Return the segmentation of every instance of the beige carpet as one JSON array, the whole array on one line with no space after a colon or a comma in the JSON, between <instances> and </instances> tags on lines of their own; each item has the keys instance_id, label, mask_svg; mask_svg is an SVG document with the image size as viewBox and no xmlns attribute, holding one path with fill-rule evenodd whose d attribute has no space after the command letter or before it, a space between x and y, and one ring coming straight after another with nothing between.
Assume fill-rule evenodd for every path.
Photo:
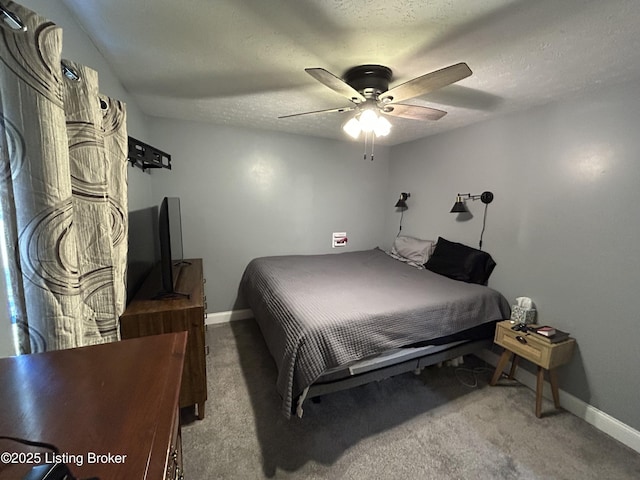
<instances>
[{"instance_id":1,"label":"beige carpet","mask_svg":"<svg viewBox=\"0 0 640 480\"><path fill-rule=\"evenodd\" d=\"M490 372L486 369L474 375L470 370L448 367L427 369L419 376L408 374L323 397L320 403L307 402L303 419L286 420L280 413L280 399L275 390L275 367L254 321L246 320L208 327L207 338L211 351L207 361L209 397L206 418L198 422L188 410L183 411L183 442L185 478L198 480L279 478L324 479L634 479L640 478L640 455L567 412L553 412L553 404L545 402L542 409L549 414L538 420L534 414L535 393L521 385L489 387ZM472 356L466 363L478 367L484 366Z\"/></svg>"}]
</instances>

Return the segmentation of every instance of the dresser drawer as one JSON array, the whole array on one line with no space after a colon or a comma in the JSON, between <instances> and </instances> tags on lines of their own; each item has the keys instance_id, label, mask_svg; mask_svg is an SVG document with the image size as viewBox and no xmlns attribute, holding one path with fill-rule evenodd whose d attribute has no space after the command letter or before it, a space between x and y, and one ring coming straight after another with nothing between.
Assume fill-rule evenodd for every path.
<instances>
[{"instance_id":1,"label":"dresser drawer","mask_svg":"<svg viewBox=\"0 0 640 480\"><path fill-rule=\"evenodd\" d=\"M180 418L180 414L178 410L174 419L172 433L172 439L170 447L165 476L165 480L183 480L182 463L182 451L181 432L179 420Z\"/></svg>"}]
</instances>

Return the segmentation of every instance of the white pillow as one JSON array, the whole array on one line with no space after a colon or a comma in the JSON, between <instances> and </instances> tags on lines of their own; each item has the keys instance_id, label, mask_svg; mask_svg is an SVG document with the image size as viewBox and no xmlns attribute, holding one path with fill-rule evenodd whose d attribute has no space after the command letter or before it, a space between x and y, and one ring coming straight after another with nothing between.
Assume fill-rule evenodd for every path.
<instances>
[{"instance_id":1,"label":"white pillow","mask_svg":"<svg viewBox=\"0 0 640 480\"><path fill-rule=\"evenodd\" d=\"M425 264L433 252L436 242L431 240L423 240L408 236L397 236L392 247L392 253L405 258L418 264Z\"/></svg>"}]
</instances>

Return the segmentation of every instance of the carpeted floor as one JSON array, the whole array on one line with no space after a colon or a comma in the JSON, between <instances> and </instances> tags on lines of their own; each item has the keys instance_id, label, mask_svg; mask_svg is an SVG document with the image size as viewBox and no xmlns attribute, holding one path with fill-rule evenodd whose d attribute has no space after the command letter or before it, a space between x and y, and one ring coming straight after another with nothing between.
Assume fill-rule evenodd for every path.
<instances>
[{"instance_id":1,"label":"carpeted floor","mask_svg":"<svg viewBox=\"0 0 640 480\"><path fill-rule=\"evenodd\" d=\"M192 411L182 411L185 478L194 480L283 478L318 479L631 479L640 479L640 455L567 412L554 412L552 403L544 403L545 416L538 420L534 414L535 394L527 388L519 385L488 387L491 371L486 369L474 375L467 369L448 367L427 369L418 376L411 373L323 397L320 403L306 402L304 419L286 420L280 413L280 399L275 389L276 369L254 320L246 320L208 327L207 338L211 353L208 358L208 397L205 420L194 420ZM477 387L467 386L477 380ZM477 358L474 366L482 366Z\"/></svg>"}]
</instances>

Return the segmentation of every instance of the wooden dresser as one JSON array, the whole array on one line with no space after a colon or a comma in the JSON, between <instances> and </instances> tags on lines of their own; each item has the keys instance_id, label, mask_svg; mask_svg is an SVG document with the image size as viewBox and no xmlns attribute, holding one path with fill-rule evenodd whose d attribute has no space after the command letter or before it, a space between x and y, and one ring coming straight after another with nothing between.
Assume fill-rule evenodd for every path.
<instances>
[{"instance_id":1,"label":"wooden dresser","mask_svg":"<svg viewBox=\"0 0 640 480\"><path fill-rule=\"evenodd\" d=\"M186 345L186 333L178 333L117 342L107 344L0 359L0 435L51 444L59 448L60 462L66 464L76 478L98 477L102 479L143 480L182 479L182 457L178 402L180 382ZM46 449L0 439L0 452L11 452L14 461L5 456L0 464L0 479L21 479L37 464L50 462L53 454Z\"/></svg>"},{"instance_id":2,"label":"wooden dresser","mask_svg":"<svg viewBox=\"0 0 640 480\"><path fill-rule=\"evenodd\" d=\"M180 407L195 405L199 419L204 418L207 395L205 328L204 322L206 310L204 292L203 264L202 259L187 259L176 274L175 290L188 296L165 299L154 299L161 288L161 277L158 269L154 270L145 281L140 290L130 303L120 319L120 330L122 339L134 338L164 333L187 331L188 335L186 355L180 395Z\"/></svg>"}]
</instances>

